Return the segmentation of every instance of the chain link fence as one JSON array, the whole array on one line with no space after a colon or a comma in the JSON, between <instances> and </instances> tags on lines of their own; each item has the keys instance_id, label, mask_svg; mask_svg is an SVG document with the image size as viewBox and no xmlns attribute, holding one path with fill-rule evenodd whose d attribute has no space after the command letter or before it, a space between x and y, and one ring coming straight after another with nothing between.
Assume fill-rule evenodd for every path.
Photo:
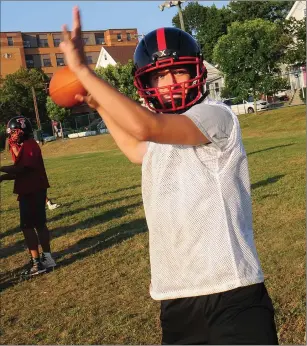
<instances>
[{"instance_id":1,"label":"chain link fence","mask_svg":"<svg viewBox=\"0 0 307 346\"><path fill-rule=\"evenodd\" d=\"M62 122L58 122L53 125L51 120L47 122L41 123L41 130L43 138L53 137L51 136L66 138L71 134L73 134L91 131L97 134L108 132L106 130L106 126L97 112L85 114L80 114L70 117L66 119ZM37 123L33 126L37 128ZM48 140L52 140L51 138Z\"/></svg>"}]
</instances>

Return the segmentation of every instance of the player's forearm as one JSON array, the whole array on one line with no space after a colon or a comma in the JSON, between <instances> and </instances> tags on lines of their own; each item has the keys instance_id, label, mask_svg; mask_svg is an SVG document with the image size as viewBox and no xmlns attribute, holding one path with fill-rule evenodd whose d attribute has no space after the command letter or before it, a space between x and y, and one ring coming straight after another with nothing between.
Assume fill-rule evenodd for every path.
<instances>
[{"instance_id":1,"label":"player's forearm","mask_svg":"<svg viewBox=\"0 0 307 346\"><path fill-rule=\"evenodd\" d=\"M142 156L139 152L138 149L139 143L143 143L131 135L126 131L114 120L112 118L101 106L97 110L103 120L109 131L116 143L119 148L123 153L130 161L134 163L141 164L142 162Z\"/></svg>"},{"instance_id":2,"label":"player's forearm","mask_svg":"<svg viewBox=\"0 0 307 346\"><path fill-rule=\"evenodd\" d=\"M16 175L10 174L4 174L0 176L0 181L9 180L14 180L16 179Z\"/></svg>"},{"instance_id":3,"label":"player's forearm","mask_svg":"<svg viewBox=\"0 0 307 346\"><path fill-rule=\"evenodd\" d=\"M150 131L155 127L156 122L155 115L147 109L141 106L124 95L120 93L108 83L97 77L89 68L85 67L76 72L78 77L84 86L102 108L106 110L112 119L118 123L126 131L131 135L141 141L148 140Z\"/></svg>"}]
</instances>

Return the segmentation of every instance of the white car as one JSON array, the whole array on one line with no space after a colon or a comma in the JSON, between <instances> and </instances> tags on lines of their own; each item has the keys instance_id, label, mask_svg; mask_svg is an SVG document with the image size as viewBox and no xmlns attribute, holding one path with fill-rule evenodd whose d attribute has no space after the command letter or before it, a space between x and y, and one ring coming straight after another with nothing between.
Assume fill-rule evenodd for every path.
<instances>
[{"instance_id":1,"label":"white car","mask_svg":"<svg viewBox=\"0 0 307 346\"><path fill-rule=\"evenodd\" d=\"M239 101L239 102L234 100L236 100L235 98L231 98L223 100L223 104L224 103L229 106L236 115L249 113L253 113L255 112L253 99L251 96L248 101L244 100ZM256 103L257 111L265 110L269 107L269 103L267 101L263 100L257 100Z\"/></svg>"}]
</instances>

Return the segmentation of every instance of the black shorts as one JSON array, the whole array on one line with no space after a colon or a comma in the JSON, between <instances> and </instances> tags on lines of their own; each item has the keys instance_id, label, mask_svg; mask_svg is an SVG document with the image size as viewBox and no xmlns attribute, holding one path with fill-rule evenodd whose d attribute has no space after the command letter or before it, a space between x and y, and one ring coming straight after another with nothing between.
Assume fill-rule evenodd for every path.
<instances>
[{"instance_id":1,"label":"black shorts","mask_svg":"<svg viewBox=\"0 0 307 346\"><path fill-rule=\"evenodd\" d=\"M46 207L45 209L46 202L46 198L47 190L40 190L30 194L20 195L19 198L20 220L20 226L22 229L31 228L39 228L43 227L46 223Z\"/></svg>"},{"instance_id":2,"label":"black shorts","mask_svg":"<svg viewBox=\"0 0 307 346\"><path fill-rule=\"evenodd\" d=\"M278 341L274 317L274 311L272 303L264 284L262 283L239 288L229 291L210 295L161 301L161 310L162 344L193 344L212 345L216 344L239 345L246 345L250 344L259 345L277 345Z\"/></svg>"}]
</instances>

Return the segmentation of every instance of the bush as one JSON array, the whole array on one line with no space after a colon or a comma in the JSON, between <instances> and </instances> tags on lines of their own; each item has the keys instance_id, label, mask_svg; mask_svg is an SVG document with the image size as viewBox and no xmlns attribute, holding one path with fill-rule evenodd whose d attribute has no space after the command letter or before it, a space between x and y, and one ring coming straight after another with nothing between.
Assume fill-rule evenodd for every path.
<instances>
[{"instance_id":1,"label":"bush","mask_svg":"<svg viewBox=\"0 0 307 346\"><path fill-rule=\"evenodd\" d=\"M299 95L302 101L306 104L306 88L307 87L303 88L300 89ZM303 90L304 88L304 98L303 95Z\"/></svg>"}]
</instances>

